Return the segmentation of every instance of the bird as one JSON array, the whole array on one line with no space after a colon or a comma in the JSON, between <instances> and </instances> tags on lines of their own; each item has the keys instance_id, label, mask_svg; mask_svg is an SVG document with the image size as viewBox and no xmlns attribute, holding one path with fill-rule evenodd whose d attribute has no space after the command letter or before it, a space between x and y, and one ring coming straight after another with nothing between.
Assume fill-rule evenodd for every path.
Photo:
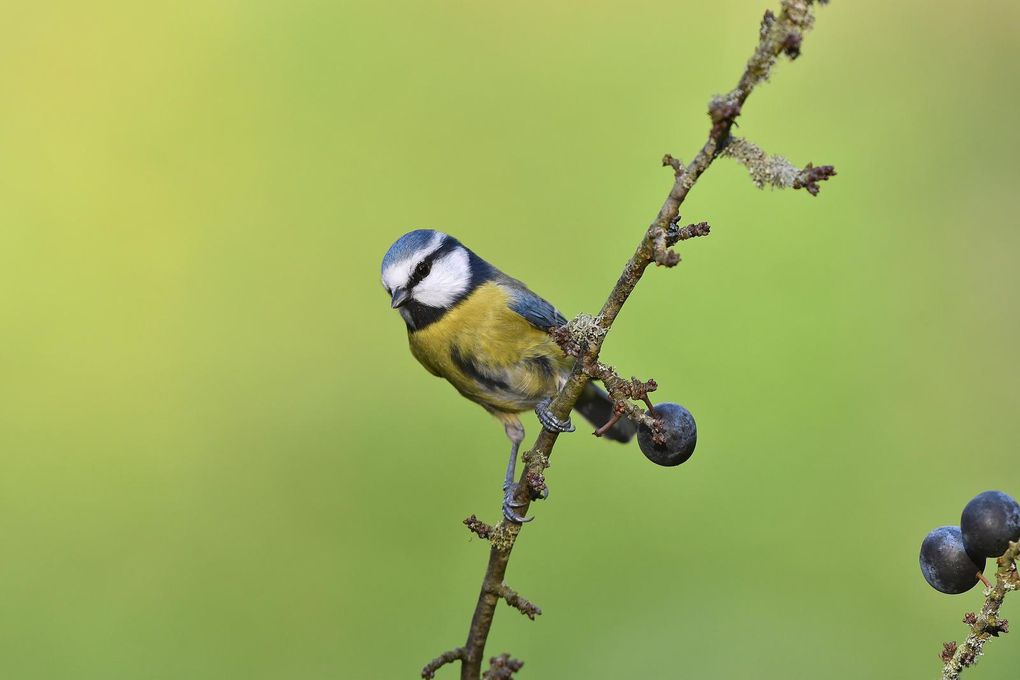
<instances>
[{"instance_id":1,"label":"bird","mask_svg":"<svg viewBox=\"0 0 1020 680\"><path fill-rule=\"evenodd\" d=\"M518 415L533 409L543 428L557 433L575 430L569 418L560 421L548 408L552 398L564 384L574 364L549 333L567 322L555 307L518 280L507 275L448 234L430 229L417 229L400 236L386 252L381 265L381 283L405 323L411 353L432 375L446 379L463 397L481 406L501 423L511 446L503 487L503 515L509 522L520 523L531 520L518 515L514 477L518 450L526 432ZM613 401L605 391L589 382L574 408L598 429L607 423L613 414ZM633 422L623 417L601 434L606 438L626 443L638 430Z\"/></svg>"}]
</instances>

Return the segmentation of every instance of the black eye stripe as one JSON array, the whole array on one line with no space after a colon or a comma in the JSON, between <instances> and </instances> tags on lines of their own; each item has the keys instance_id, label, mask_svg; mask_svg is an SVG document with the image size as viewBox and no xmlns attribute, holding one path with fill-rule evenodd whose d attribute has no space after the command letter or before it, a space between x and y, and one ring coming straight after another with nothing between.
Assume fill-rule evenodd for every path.
<instances>
[{"instance_id":1,"label":"black eye stripe","mask_svg":"<svg viewBox=\"0 0 1020 680\"><path fill-rule=\"evenodd\" d=\"M413 271L409 283L409 287L414 287L430 273L431 269L431 261L428 258L417 265Z\"/></svg>"},{"instance_id":2,"label":"black eye stripe","mask_svg":"<svg viewBox=\"0 0 1020 680\"><path fill-rule=\"evenodd\" d=\"M430 254L415 267L408 283L408 287L412 288L422 280L430 273L432 266L435 261L453 250L457 247L457 243L451 240L447 240L439 249Z\"/></svg>"}]
</instances>

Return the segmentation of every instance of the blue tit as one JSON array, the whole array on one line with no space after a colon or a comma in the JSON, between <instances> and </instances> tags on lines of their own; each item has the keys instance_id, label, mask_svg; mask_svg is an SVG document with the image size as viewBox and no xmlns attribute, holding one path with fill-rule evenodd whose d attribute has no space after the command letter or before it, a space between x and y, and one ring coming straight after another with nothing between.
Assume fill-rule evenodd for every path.
<instances>
[{"instance_id":1,"label":"blue tit","mask_svg":"<svg viewBox=\"0 0 1020 680\"><path fill-rule=\"evenodd\" d=\"M455 238L434 230L420 229L404 234L389 248L382 261L382 283L406 325L411 353L429 372L450 382L461 395L481 406L501 422L512 445L504 482L504 516L517 523L525 520L514 512L515 472L517 454L525 432L518 414L534 409L543 427L553 431L573 431L570 420L560 421L549 411L549 402L564 383L573 365L548 332L567 322L554 306L468 249ZM612 416L613 404L607 393L589 383L575 409L598 428L605 424ZM636 432L635 424L622 418L603 435L617 441L628 442Z\"/></svg>"}]
</instances>

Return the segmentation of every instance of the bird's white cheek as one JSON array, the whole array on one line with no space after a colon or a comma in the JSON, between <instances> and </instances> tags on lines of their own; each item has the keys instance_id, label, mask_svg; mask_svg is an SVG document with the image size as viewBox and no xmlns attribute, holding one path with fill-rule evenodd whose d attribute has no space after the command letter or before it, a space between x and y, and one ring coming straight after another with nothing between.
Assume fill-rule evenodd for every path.
<instances>
[{"instance_id":1,"label":"bird's white cheek","mask_svg":"<svg viewBox=\"0 0 1020 680\"><path fill-rule=\"evenodd\" d=\"M437 308L444 308L450 305L467 290L471 278L468 254L463 250L456 250L434 262L430 274L413 289L413 297L422 304Z\"/></svg>"}]
</instances>

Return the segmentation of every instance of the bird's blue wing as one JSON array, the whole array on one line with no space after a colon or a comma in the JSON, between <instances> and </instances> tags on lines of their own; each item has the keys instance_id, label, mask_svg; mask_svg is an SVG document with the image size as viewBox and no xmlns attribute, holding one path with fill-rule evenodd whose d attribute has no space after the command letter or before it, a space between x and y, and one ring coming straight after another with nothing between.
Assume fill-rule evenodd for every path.
<instances>
[{"instance_id":1,"label":"bird's blue wing","mask_svg":"<svg viewBox=\"0 0 1020 680\"><path fill-rule=\"evenodd\" d=\"M566 320L554 306L530 290L518 281L512 280L505 283L510 295L509 306L533 325L542 330L548 330L567 324Z\"/></svg>"}]
</instances>

